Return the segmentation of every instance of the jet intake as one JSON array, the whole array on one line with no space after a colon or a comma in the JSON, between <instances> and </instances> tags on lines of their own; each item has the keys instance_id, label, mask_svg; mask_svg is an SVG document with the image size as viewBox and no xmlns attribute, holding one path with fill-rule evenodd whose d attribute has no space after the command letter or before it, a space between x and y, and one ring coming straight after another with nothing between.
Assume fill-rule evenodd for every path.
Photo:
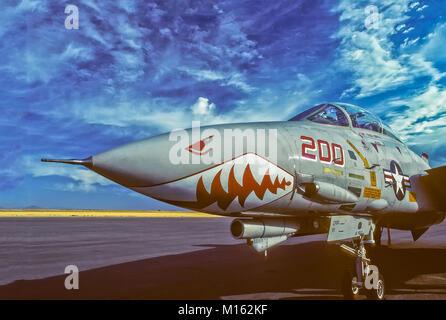
<instances>
[{"instance_id":1,"label":"jet intake","mask_svg":"<svg viewBox=\"0 0 446 320\"><path fill-rule=\"evenodd\" d=\"M295 221L280 219L235 219L231 225L231 233L235 239L247 239L248 246L259 252L265 251L271 247L277 245L286 240L300 229L299 224Z\"/></svg>"},{"instance_id":2,"label":"jet intake","mask_svg":"<svg viewBox=\"0 0 446 320\"><path fill-rule=\"evenodd\" d=\"M294 218L264 218L242 219L238 218L233 221L230 227L232 236L237 239L247 239L247 244L258 252L264 251L273 246L277 245L291 237L325 233L329 231L330 219L326 217L319 217L317 218L302 218L298 219Z\"/></svg>"},{"instance_id":3,"label":"jet intake","mask_svg":"<svg viewBox=\"0 0 446 320\"><path fill-rule=\"evenodd\" d=\"M298 222L292 220L282 219L235 219L231 225L231 233L235 239L242 239L263 238L280 236L287 235L292 235L297 232L301 228Z\"/></svg>"},{"instance_id":4,"label":"jet intake","mask_svg":"<svg viewBox=\"0 0 446 320\"><path fill-rule=\"evenodd\" d=\"M315 182L309 183L302 184L300 189L303 191L304 196L318 201L334 203L354 203L358 201L358 197L351 192L345 189L334 184L329 183L325 182Z\"/></svg>"}]
</instances>

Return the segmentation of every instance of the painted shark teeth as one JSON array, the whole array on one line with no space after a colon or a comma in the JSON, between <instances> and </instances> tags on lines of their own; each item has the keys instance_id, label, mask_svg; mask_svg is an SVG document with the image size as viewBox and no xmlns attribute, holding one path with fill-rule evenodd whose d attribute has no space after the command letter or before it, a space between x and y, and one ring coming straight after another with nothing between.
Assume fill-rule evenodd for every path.
<instances>
[{"instance_id":1,"label":"painted shark teeth","mask_svg":"<svg viewBox=\"0 0 446 320\"><path fill-rule=\"evenodd\" d=\"M163 200L186 201L194 203L204 211L220 213L244 211L261 206L276 200L292 191L294 177L290 174L269 161L255 154L246 154L191 176L158 186L146 188L143 192ZM166 198L172 192L165 192L173 189L178 191L177 196Z\"/></svg>"}]
</instances>

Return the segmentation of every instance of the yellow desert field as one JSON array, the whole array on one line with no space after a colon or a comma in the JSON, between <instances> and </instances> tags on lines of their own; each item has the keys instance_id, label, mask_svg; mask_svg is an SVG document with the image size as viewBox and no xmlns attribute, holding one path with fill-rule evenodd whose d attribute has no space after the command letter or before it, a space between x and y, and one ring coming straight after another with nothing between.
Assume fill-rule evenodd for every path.
<instances>
[{"instance_id":1,"label":"yellow desert field","mask_svg":"<svg viewBox=\"0 0 446 320\"><path fill-rule=\"evenodd\" d=\"M114 210L69 210L47 209L26 209L22 210L18 209L0 209L0 218L3 217L136 217L159 218L191 218L198 217L196 218L211 217L219 217L219 216L197 212L187 211L136 211Z\"/></svg>"}]
</instances>

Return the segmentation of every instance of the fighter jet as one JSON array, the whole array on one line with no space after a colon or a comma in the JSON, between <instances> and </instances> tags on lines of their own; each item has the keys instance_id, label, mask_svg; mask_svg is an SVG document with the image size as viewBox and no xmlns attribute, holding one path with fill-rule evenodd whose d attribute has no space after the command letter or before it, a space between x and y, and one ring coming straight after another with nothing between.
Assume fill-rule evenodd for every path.
<instances>
[{"instance_id":1,"label":"fighter jet","mask_svg":"<svg viewBox=\"0 0 446 320\"><path fill-rule=\"evenodd\" d=\"M362 108L344 103L324 103L311 108L286 121L213 125L201 127L195 123L189 130L178 130L121 146L87 158L65 160L41 159L45 162L58 162L84 166L117 183L147 196L179 207L211 214L234 217L230 230L234 238L245 240L249 246L261 253L291 237L327 233L327 241L337 243L348 253L354 256L354 261L343 277L342 288L346 298L357 298L361 292L374 299L384 299L385 292L384 277L366 254L370 245L380 246L383 227L411 231L415 241L432 226L444 220L446 208L442 199L441 184L446 174L446 167L431 169L425 152L420 157L411 151L393 131L376 116Z\"/></svg>"}]
</instances>

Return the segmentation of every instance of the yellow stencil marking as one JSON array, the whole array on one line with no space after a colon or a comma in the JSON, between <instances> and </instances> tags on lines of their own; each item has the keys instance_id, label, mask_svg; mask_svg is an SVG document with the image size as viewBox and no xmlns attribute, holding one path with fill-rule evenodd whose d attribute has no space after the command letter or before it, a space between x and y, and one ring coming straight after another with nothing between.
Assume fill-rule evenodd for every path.
<instances>
[{"instance_id":1,"label":"yellow stencil marking","mask_svg":"<svg viewBox=\"0 0 446 320\"><path fill-rule=\"evenodd\" d=\"M330 168L324 167L323 170L324 172L329 173L333 173L339 175L343 175L343 172L341 171Z\"/></svg>"},{"instance_id":2,"label":"yellow stencil marking","mask_svg":"<svg viewBox=\"0 0 446 320\"><path fill-rule=\"evenodd\" d=\"M364 176L351 173L349 173L349 177L352 178L358 179L360 180L364 180Z\"/></svg>"},{"instance_id":3,"label":"yellow stencil marking","mask_svg":"<svg viewBox=\"0 0 446 320\"><path fill-rule=\"evenodd\" d=\"M365 198L376 199L380 199L381 197L381 189L379 189L366 187L364 188L363 197Z\"/></svg>"},{"instance_id":4,"label":"yellow stencil marking","mask_svg":"<svg viewBox=\"0 0 446 320\"><path fill-rule=\"evenodd\" d=\"M376 187L376 173L374 171L370 171L370 177L371 185Z\"/></svg>"},{"instance_id":5,"label":"yellow stencil marking","mask_svg":"<svg viewBox=\"0 0 446 320\"><path fill-rule=\"evenodd\" d=\"M416 197L416 193L414 192L410 192L409 190L409 202L417 202Z\"/></svg>"},{"instance_id":6,"label":"yellow stencil marking","mask_svg":"<svg viewBox=\"0 0 446 320\"><path fill-rule=\"evenodd\" d=\"M368 162L367 160L353 144L348 140L347 141L347 142L354 150L359 156L363 162L365 167L368 168L370 167Z\"/></svg>"}]
</instances>

